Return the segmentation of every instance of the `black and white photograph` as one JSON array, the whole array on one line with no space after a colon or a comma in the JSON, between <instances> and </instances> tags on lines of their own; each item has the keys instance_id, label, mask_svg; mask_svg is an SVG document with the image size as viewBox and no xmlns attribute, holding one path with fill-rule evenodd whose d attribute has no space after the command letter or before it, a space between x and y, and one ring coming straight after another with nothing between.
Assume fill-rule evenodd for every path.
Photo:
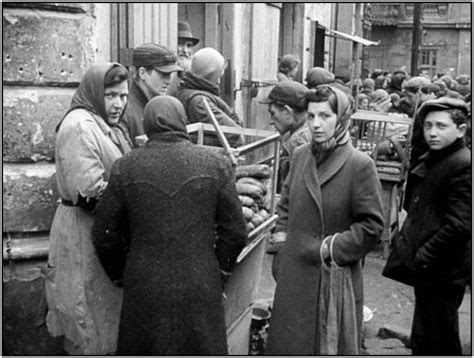
<instances>
[{"instance_id":1,"label":"black and white photograph","mask_svg":"<svg viewBox=\"0 0 474 358\"><path fill-rule=\"evenodd\" d=\"M2 142L3 174L2 356L257 356L472 356L472 340L472 1L440 2L69 2L30 2L2 2L3 88Z\"/></svg>"}]
</instances>

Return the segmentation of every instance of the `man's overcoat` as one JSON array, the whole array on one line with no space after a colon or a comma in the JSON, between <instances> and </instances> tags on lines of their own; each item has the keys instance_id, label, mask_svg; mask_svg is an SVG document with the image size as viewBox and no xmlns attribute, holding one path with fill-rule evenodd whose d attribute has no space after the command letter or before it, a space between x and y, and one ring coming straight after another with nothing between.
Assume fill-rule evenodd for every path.
<instances>
[{"instance_id":1,"label":"man's overcoat","mask_svg":"<svg viewBox=\"0 0 474 358\"><path fill-rule=\"evenodd\" d=\"M332 154L316 170L316 162L311 150L311 144L306 144L296 149L291 162L290 171L282 189L282 195L278 208L279 218L276 225L276 232L282 231L287 233L287 240L278 255L277 283L266 354L275 355L317 355L317 300L319 288L320 268L320 248L323 238L336 233L340 233L334 245L334 258L339 265L350 265L356 303L356 314L359 330L359 340L362 322L363 290L361 260L376 245L383 231L383 221L381 193L381 186L376 173L375 164L369 156L354 149L351 142L337 147Z\"/></svg>"}]
</instances>

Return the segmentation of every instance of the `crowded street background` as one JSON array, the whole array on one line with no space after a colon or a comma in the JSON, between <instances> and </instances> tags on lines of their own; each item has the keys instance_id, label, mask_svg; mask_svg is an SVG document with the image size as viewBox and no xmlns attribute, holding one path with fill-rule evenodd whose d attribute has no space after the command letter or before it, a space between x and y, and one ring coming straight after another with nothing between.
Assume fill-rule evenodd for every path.
<instances>
[{"instance_id":1,"label":"crowded street background","mask_svg":"<svg viewBox=\"0 0 474 358\"><path fill-rule=\"evenodd\" d=\"M470 300L472 279L472 194L471 3L3 3L3 247L2 354L7 355L350 355L394 354L383 340L396 338L396 354L431 355L471 354L470 327L466 327L466 299ZM401 329L385 324L391 320L402 325Z\"/></svg>"}]
</instances>

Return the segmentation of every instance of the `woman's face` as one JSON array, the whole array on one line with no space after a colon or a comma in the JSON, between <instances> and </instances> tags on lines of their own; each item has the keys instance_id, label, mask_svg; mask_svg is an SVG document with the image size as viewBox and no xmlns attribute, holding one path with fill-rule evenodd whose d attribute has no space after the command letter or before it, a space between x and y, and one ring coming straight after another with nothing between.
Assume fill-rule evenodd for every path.
<instances>
[{"instance_id":1,"label":"woman's face","mask_svg":"<svg viewBox=\"0 0 474 358\"><path fill-rule=\"evenodd\" d=\"M322 143L334 136L337 120L337 114L333 112L330 106L328 100L324 102L310 102L308 106L308 124L312 132L313 141L317 143Z\"/></svg>"},{"instance_id":2,"label":"woman's face","mask_svg":"<svg viewBox=\"0 0 474 358\"><path fill-rule=\"evenodd\" d=\"M359 109L364 109L364 110L368 109L369 100L366 98L362 98L359 103Z\"/></svg>"},{"instance_id":3,"label":"woman's face","mask_svg":"<svg viewBox=\"0 0 474 358\"><path fill-rule=\"evenodd\" d=\"M127 103L128 97L128 81L124 81L114 86L105 88L104 92L104 96L105 110L107 118L107 122L109 125L113 125L117 124L124 110Z\"/></svg>"}]
</instances>

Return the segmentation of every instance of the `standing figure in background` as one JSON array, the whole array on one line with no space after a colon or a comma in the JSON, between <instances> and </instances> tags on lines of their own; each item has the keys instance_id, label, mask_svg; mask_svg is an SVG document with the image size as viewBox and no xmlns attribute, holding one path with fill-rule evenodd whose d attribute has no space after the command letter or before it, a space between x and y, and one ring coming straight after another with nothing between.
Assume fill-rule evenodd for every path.
<instances>
[{"instance_id":1,"label":"standing figure in background","mask_svg":"<svg viewBox=\"0 0 474 358\"><path fill-rule=\"evenodd\" d=\"M467 107L463 101L445 97L434 100L425 101L418 112L417 117L423 125L423 133L430 150L421 158L419 164L410 171L405 201L407 212L407 217L400 232L408 241L415 241L416 252L415 257L411 258L415 273L413 278L414 282L415 306L411 335L411 347L413 355L433 355L456 356L462 354L459 332L458 311L463 299L466 285L470 285L472 280L471 255L472 229L471 204L472 183L471 178L471 152L465 147L464 138L467 126Z\"/></svg>"},{"instance_id":2,"label":"standing figure in background","mask_svg":"<svg viewBox=\"0 0 474 358\"><path fill-rule=\"evenodd\" d=\"M350 123L351 107L348 97L336 87L323 85L307 92L308 108L308 123L312 132L312 142L299 147L294 151L290 166L290 171L283 186L275 230L286 236L285 241L273 260L273 273L277 282L266 353L270 355L321 355L319 332L317 328L321 321L320 313L322 309L318 297L320 292L321 262L320 250L324 238L337 234L333 240L333 258L338 265L350 267L355 305L354 319L356 332L351 332L358 352L362 338L363 285L361 259L376 246L384 227L381 187L373 159L353 147L348 132ZM323 259L329 258L329 247L323 246Z\"/></svg>"},{"instance_id":3,"label":"standing figure in background","mask_svg":"<svg viewBox=\"0 0 474 358\"><path fill-rule=\"evenodd\" d=\"M116 352L119 318L122 300L122 290L118 288L109 280L94 251L92 240L92 227L96 204L100 200L109 180L110 171L115 160L131 150L131 143L126 132L118 124L127 104L128 90L128 73L125 67L116 63L95 64L87 71L73 97L70 109L57 126L56 149L56 179L61 202L57 208L51 229L48 263L49 273L45 281L47 302L49 311L46 319L49 332L54 336L65 336L65 351L72 355L101 355L112 354Z\"/></svg>"},{"instance_id":4,"label":"standing figure in background","mask_svg":"<svg viewBox=\"0 0 474 358\"><path fill-rule=\"evenodd\" d=\"M268 109L271 120L270 124L274 126L281 136L281 144L282 148L280 156L278 179L276 191L280 193L284 181L289 172L290 166L290 161L294 151L298 147L311 141L311 132L307 122L307 105L305 96L308 90L305 86L295 81L286 81L277 84L270 92L267 98L259 103L268 104ZM279 250L281 236L272 236L269 241L269 246L266 253L273 253Z\"/></svg>"},{"instance_id":5,"label":"standing figure in background","mask_svg":"<svg viewBox=\"0 0 474 358\"><path fill-rule=\"evenodd\" d=\"M135 69L135 75L131 83L129 102L123 121L127 127L135 148L139 146L136 137L144 134L143 123L143 115L145 106L149 100L156 96L165 95L171 82L171 74L182 69L176 64L177 60L176 55L169 49L163 46L151 43L136 47L133 51L133 65Z\"/></svg>"},{"instance_id":6,"label":"standing figure in background","mask_svg":"<svg viewBox=\"0 0 474 358\"><path fill-rule=\"evenodd\" d=\"M182 21L178 21L178 45L177 56L178 54L177 62L178 66L182 68L182 71L177 71L172 74L171 83L168 89L167 94L175 96L180 86L185 71L188 71L191 67L191 63L194 53L193 47L198 44L200 40L194 37L191 31L191 28L188 22Z\"/></svg>"},{"instance_id":7,"label":"standing figure in background","mask_svg":"<svg viewBox=\"0 0 474 358\"><path fill-rule=\"evenodd\" d=\"M242 123L237 114L220 96L220 89L219 84L226 67L226 60L217 50L207 47L197 51L192 60L190 70L185 72L182 84L176 96L181 102L185 109L188 122L193 123L201 122L206 123L212 123L210 116L204 104L204 99L206 99L217 121L220 125L236 127L241 127ZM243 144L243 140L242 136L233 134L226 136L231 146L237 146ZM212 145L221 145L217 137L209 135L205 137L205 144Z\"/></svg>"},{"instance_id":8,"label":"standing figure in background","mask_svg":"<svg viewBox=\"0 0 474 358\"><path fill-rule=\"evenodd\" d=\"M216 151L191 143L187 134L185 109L175 97L160 96L150 100L145 109L144 129L149 139L145 146L133 151L116 162L112 170L110 182L98 207L94 228L94 244L97 254L111 281L123 282L124 295L118 343L118 355L228 355L223 303L223 286L247 240L246 226L236 188L234 173L229 160Z\"/></svg>"},{"instance_id":9,"label":"standing figure in background","mask_svg":"<svg viewBox=\"0 0 474 358\"><path fill-rule=\"evenodd\" d=\"M298 71L300 60L295 56L290 54L286 54L279 60L277 78L277 82L288 81L294 81L296 75Z\"/></svg>"}]
</instances>

